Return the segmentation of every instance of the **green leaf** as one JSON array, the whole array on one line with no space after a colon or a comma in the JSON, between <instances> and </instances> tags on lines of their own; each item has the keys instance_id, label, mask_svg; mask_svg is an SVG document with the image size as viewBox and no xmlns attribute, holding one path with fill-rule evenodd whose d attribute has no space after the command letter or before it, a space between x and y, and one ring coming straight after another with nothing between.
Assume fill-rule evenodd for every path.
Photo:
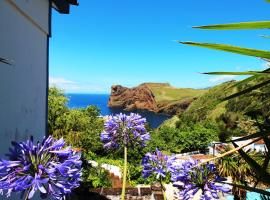
<instances>
[{"instance_id":1,"label":"green leaf","mask_svg":"<svg viewBox=\"0 0 270 200\"><path fill-rule=\"evenodd\" d=\"M265 171L267 170L263 170L263 168L253 159L249 156L248 155L248 154L241 149L239 149L238 152L241 156L252 168L256 174L257 178L263 181L264 183L269 184L270 184L270 174ZM239 146L236 143L232 142L233 146L236 148Z\"/></svg>"},{"instance_id":2,"label":"green leaf","mask_svg":"<svg viewBox=\"0 0 270 200\"><path fill-rule=\"evenodd\" d=\"M224 101L237 97L238 97L245 94L257 89L262 87L270 83L270 79L266 81L265 81L254 86L248 88L239 92L233 94L229 96L224 98L224 99L221 100Z\"/></svg>"},{"instance_id":3,"label":"green leaf","mask_svg":"<svg viewBox=\"0 0 270 200\"><path fill-rule=\"evenodd\" d=\"M239 86L249 82L261 76L259 75L256 75L249 77L241 81L239 81L235 84L230 87L230 88ZM268 68L262 71L263 72L270 72L270 68Z\"/></svg>"},{"instance_id":4,"label":"green leaf","mask_svg":"<svg viewBox=\"0 0 270 200\"><path fill-rule=\"evenodd\" d=\"M249 77L243 80L239 81L235 84L228 88L230 88L240 86L249 82L259 77L259 75L255 75L250 77Z\"/></svg>"},{"instance_id":5,"label":"green leaf","mask_svg":"<svg viewBox=\"0 0 270 200\"><path fill-rule=\"evenodd\" d=\"M258 57L263 58L270 59L270 52L268 51L254 49L246 48L235 46L223 44L205 43L187 42L183 42L177 41L180 43L188 45L202 47L211 49L224 51L234 53L250 56Z\"/></svg>"},{"instance_id":6,"label":"green leaf","mask_svg":"<svg viewBox=\"0 0 270 200\"><path fill-rule=\"evenodd\" d=\"M237 23L221 24L208 25L202 26L196 26L192 28L206 29L221 30L235 30L252 29L266 29L270 28L270 21L256 21L252 22L241 22Z\"/></svg>"},{"instance_id":7,"label":"green leaf","mask_svg":"<svg viewBox=\"0 0 270 200\"><path fill-rule=\"evenodd\" d=\"M234 140L228 141L231 142L236 142L240 141L247 140L255 138L262 137L270 135L269 131L265 131L267 132L258 132L250 135L244 136L240 138Z\"/></svg>"},{"instance_id":8,"label":"green leaf","mask_svg":"<svg viewBox=\"0 0 270 200\"><path fill-rule=\"evenodd\" d=\"M270 72L254 71L248 71L244 72L207 72L201 74L216 75L270 75Z\"/></svg>"}]
</instances>

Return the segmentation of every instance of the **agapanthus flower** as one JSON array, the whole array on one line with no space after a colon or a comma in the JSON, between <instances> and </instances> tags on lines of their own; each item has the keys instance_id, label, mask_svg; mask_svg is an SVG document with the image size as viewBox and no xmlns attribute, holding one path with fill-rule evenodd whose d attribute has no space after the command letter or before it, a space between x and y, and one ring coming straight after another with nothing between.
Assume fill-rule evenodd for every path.
<instances>
[{"instance_id":1,"label":"agapanthus flower","mask_svg":"<svg viewBox=\"0 0 270 200\"><path fill-rule=\"evenodd\" d=\"M201 192L200 200L206 200L219 199L218 192L229 193L230 189L228 185L219 183L222 179L217 173L215 165L210 163L203 165L198 165L198 160L189 160L184 162L179 166L180 170L175 173L172 173L172 181L174 181L174 186L179 188L180 192L180 198L186 200L191 199L195 196L197 192Z\"/></svg>"},{"instance_id":2,"label":"agapanthus flower","mask_svg":"<svg viewBox=\"0 0 270 200\"><path fill-rule=\"evenodd\" d=\"M153 153L147 153L144 157L142 161L143 169L142 174L143 172L143 177L146 178L153 174L157 175L156 176L157 181L158 180L166 178L166 176L173 172L177 171L177 165L175 165L176 159L176 157L175 156L171 156L165 155L160 151L157 148L156 151Z\"/></svg>"},{"instance_id":3,"label":"agapanthus flower","mask_svg":"<svg viewBox=\"0 0 270 200\"><path fill-rule=\"evenodd\" d=\"M104 147L107 148L117 148L121 145L128 146L133 146L137 144L144 146L145 146L145 142L150 139L150 136L145 127L146 123L146 119L141 117L140 115L132 113L130 115L126 115L121 113L114 116L108 116L108 118L105 122L104 125L105 129L104 130L101 134L101 140L105 143Z\"/></svg>"},{"instance_id":4,"label":"agapanthus flower","mask_svg":"<svg viewBox=\"0 0 270 200\"><path fill-rule=\"evenodd\" d=\"M26 198L31 199L38 190L43 198L51 196L54 199L63 199L65 195L71 193L71 190L79 186L81 174L81 167L80 154L75 152L69 147L65 147L65 143L63 139L56 140L49 136L48 138L43 140L41 144L38 142L35 146L32 138L25 142L15 143L17 142L12 142L13 148L10 148L10 154L7 155L10 160L0 160L0 192L2 193L6 191L7 198L13 192L25 192Z\"/></svg>"}]
</instances>

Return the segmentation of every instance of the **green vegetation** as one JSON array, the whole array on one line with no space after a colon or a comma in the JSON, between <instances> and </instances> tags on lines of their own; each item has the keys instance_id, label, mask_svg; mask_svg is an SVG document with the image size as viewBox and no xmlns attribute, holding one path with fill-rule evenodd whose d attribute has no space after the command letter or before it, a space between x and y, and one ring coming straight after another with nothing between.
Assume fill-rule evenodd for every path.
<instances>
[{"instance_id":1,"label":"green vegetation","mask_svg":"<svg viewBox=\"0 0 270 200\"><path fill-rule=\"evenodd\" d=\"M222 105L226 108L219 109L220 117L216 114L212 115L218 120L224 123L220 126L224 129L219 136L224 141L232 144L236 148L229 153L238 153L241 158L246 165L245 169L249 168L252 172L254 187L251 187L247 184L242 182L241 173L235 176L240 183L232 185L238 189L241 189L258 192L264 194L268 192L256 187L259 182L268 185L270 184L270 173L268 169L269 167L270 155L269 151L270 147L269 128L270 128L269 101L270 67L261 71L231 72L211 72L205 73L211 75L219 75L223 74L228 75L251 75L251 76L235 84L231 87L227 88L226 92L231 92L232 88L236 89L232 93L222 98L216 100L209 106L214 108L222 102L228 102ZM223 44L209 43L187 42L180 42L180 43L189 45L239 54L261 58L267 62L270 62L270 51L261 50ZM199 29L230 30L257 29L265 29L270 27L270 21L257 21L253 22L244 22L229 24L224 24L201 26L194 27ZM266 146L266 152L262 159L262 163L258 161L236 144L237 141L245 141L250 139L254 142L260 140L264 142ZM229 140L230 136L234 135L233 131L239 127L243 129L243 125L237 126L234 125L242 123L251 125L251 129L244 129L244 133L240 139ZM202 119L202 115L200 115L194 119L198 121ZM236 199L246 199L245 194L242 198L241 194ZM226 167L234 163L234 161L230 160ZM222 159L228 154L224 154L218 157ZM209 109L206 108L204 113L208 113ZM254 124L245 122L253 122L250 120L254 120ZM235 169L228 169L231 173Z\"/></svg>"},{"instance_id":2,"label":"green vegetation","mask_svg":"<svg viewBox=\"0 0 270 200\"><path fill-rule=\"evenodd\" d=\"M166 101L167 102L182 101L180 100L195 98L193 97L198 97L206 92L208 90L203 90L187 88L177 88L173 87L169 84L148 83L147 83L145 84L148 86L155 96L155 99L158 103Z\"/></svg>"},{"instance_id":3,"label":"green vegetation","mask_svg":"<svg viewBox=\"0 0 270 200\"><path fill-rule=\"evenodd\" d=\"M176 128L164 126L152 132L151 144L150 142L148 146L150 150L154 149L158 147L159 149L169 153L183 153L193 151L200 151L204 152L209 144L213 141L218 140L217 130L218 128L216 124L209 122L192 124L187 121L186 122L182 121L181 126Z\"/></svg>"},{"instance_id":4,"label":"green vegetation","mask_svg":"<svg viewBox=\"0 0 270 200\"><path fill-rule=\"evenodd\" d=\"M240 127L241 124L253 119L255 111L259 115L258 118L266 118L270 116L270 105L268 100L267 102L267 97L270 92L270 88L266 86L260 88L251 92L235 98L224 101L222 99L233 94L257 84L267 79L263 77L255 77L252 81L244 83L241 81L229 81L213 87L199 97L191 103L187 110L182 113L178 116L175 116L170 119L165 121L160 127L161 131L163 127L178 128L183 124L185 125L188 121L193 126L192 124L210 122L214 123L218 127L217 132L220 141L224 141L229 139L233 136L242 136L248 134L248 133L244 131L244 127ZM257 125L253 122L253 126L249 129L253 129ZM242 82L242 85L238 84Z\"/></svg>"},{"instance_id":5,"label":"green vegetation","mask_svg":"<svg viewBox=\"0 0 270 200\"><path fill-rule=\"evenodd\" d=\"M256 84L264 78L259 77L244 85L233 87L238 82L232 81L218 85L202 93L196 100L192 102L188 109L182 114L164 122L164 124L155 130L148 129L151 134L151 140L145 149L134 148L129 152L128 177L128 181L130 185L143 184L149 184L155 180L150 178L146 180L142 178L141 173L142 168L140 164L143 156L146 152L153 152L157 148L168 154L195 151L205 152L209 144L213 141L225 141L229 139L233 136L243 136L253 134L258 132L256 121L252 119L250 112L255 110L260 113L261 117L269 116L270 110L269 102L265 102L265 97L261 94L270 94L270 89L266 86L252 92L236 98L224 101L219 100L238 91ZM67 142L74 147L82 150L86 160L96 160L99 164L104 163L115 165L122 168L123 164L122 156L123 152L121 148L116 151L105 151L100 140L100 134L103 129L103 119L99 117L99 111L95 106L90 106L84 109L71 109L67 108L66 104L68 100L62 91L55 88L50 88L49 93L49 131L56 137L64 137ZM110 181L108 177L108 173L100 168L95 169L90 166L85 165L83 172L84 187L91 187L110 186Z\"/></svg>"},{"instance_id":6,"label":"green vegetation","mask_svg":"<svg viewBox=\"0 0 270 200\"><path fill-rule=\"evenodd\" d=\"M83 152L83 157L84 161L83 168L83 182L82 186L83 188L107 186L111 185L107 172L99 167L96 168L90 167L86 160L95 160L100 164L105 163L115 165L122 168L123 164L122 154L123 150L121 148L116 151L108 151L103 148L103 144L100 139L100 134L103 130L104 119L99 117L100 111L94 106L89 106L83 109L69 109L67 106L68 99L61 90L60 90L52 86L49 90L48 106L49 104L48 117L48 121L50 134L57 138L63 137L69 145ZM129 152L128 175L128 180L131 185L135 185L141 183L149 183L149 180L142 179L141 172L142 168L140 164L143 156L146 152L146 150L142 151L138 148L134 148Z\"/></svg>"},{"instance_id":7,"label":"green vegetation","mask_svg":"<svg viewBox=\"0 0 270 200\"><path fill-rule=\"evenodd\" d=\"M105 154L102 143L99 138L100 137L100 133L103 129L103 119L98 117L99 115L99 110L94 106L89 106L84 109L69 109L66 105L68 100L62 91L55 88L50 88L49 91L48 105L49 105L48 117L49 131L54 137L58 138L62 137L71 145L77 148L83 149L87 154L100 155Z\"/></svg>"}]
</instances>

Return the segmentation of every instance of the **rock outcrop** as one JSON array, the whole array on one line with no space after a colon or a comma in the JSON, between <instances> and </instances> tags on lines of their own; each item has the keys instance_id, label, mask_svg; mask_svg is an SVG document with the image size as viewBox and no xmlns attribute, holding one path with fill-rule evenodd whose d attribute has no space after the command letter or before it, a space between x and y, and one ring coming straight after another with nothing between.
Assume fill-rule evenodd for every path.
<instances>
[{"instance_id":1,"label":"rock outcrop","mask_svg":"<svg viewBox=\"0 0 270 200\"><path fill-rule=\"evenodd\" d=\"M190 104L192 103L195 98L181 100L181 101L173 101L156 102L155 95L151 90L148 83L145 83L133 88L129 88L118 85L113 85L111 88L111 94L109 99L108 106L112 108L123 108L124 110L131 111L139 109L146 110L158 113L162 113L170 115L180 114L187 109ZM163 84L160 86L169 86L168 84L156 83L159 84ZM155 84L154 82L150 84Z\"/></svg>"},{"instance_id":2,"label":"rock outcrop","mask_svg":"<svg viewBox=\"0 0 270 200\"><path fill-rule=\"evenodd\" d=\"M111 88L111 94L109 99L108 106L112 108L123 108L126 110L130 111L138 109L145 109L150 111L157 112L158 111L157 104L155 100L154 95L152 92L146 85L142 84L137 87L131 88L124 87L120 85L113 85Z\"/></svg>"}]
</instances>

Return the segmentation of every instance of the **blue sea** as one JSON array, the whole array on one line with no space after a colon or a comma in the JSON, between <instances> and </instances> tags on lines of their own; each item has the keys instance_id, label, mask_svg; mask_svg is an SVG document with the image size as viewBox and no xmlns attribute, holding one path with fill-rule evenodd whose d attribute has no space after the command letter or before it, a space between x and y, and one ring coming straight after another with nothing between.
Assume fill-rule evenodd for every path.
<instances>
[{"instance_id":1,"label":"blue sea","mask_svg":"<svg viewBox=\"0 0 270 200\"><path fill-rule=\"evenodd\" d=\"M68 99L69 97L68 107L71 108L84 108L90 105L92 105L96 106L100 109L101 113L102 116L106 115L117 114L122 112L123 113L129 114L130 112L117 108L109 108L107 105L109 98L109 94L67 94ZM139 110L135 111L132 111L138 113L142 116L146 118L151 128L156 128L165 121L165 120L170 118L171 116L166 115L162 114L158 114L153 112L151 112L144 110Z\"/></svg>"}]
</instances>

